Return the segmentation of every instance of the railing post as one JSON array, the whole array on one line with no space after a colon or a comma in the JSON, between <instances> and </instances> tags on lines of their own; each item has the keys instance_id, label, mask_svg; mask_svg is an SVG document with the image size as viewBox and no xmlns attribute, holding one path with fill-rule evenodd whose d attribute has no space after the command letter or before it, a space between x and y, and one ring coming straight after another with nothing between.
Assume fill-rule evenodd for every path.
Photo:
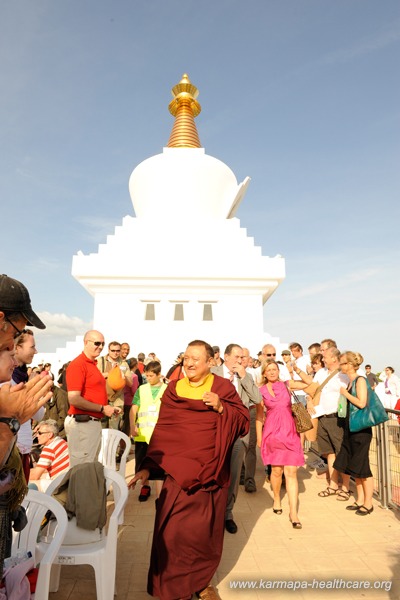
<instances>
[{"instance_id":1,"label":"railing post","mask_svg":"<svg viewBox=\"0 0 400 600\"><path fill-rule=\"evenodd\" d=\"M388 426L387 423L380 424L377 428L377 455L378 463L379 483L378 481L379 488L379 492L382 508L388 508L391 495L391 480L390 471Z\"/></svg>"}]
</instances>

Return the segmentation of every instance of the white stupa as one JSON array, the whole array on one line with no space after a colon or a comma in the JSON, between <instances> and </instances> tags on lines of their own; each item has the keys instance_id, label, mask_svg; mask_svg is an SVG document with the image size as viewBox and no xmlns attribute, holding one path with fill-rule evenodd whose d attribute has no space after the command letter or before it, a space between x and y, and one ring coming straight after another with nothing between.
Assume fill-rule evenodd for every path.
<instances>
[{"instance_id":1,"label":"white stupa","mask_svg":"<svg viewBox=\"0 0 400 600\"><path fill-rule=\"evenodd\" d=\"M162 360L166 370L177 354L193 339L203 339L222 348L232 341L247 347L255 354L266 341L274 341L263 329L263 306L285 277L285 263L282 257L265 257L234 215L247 189L249 178L239 184L229 167L214 157L207 155L201 146L194 119L202 109L197 101L198 91L186 74L172 90L173 96L169 109L175 120L168 146L162 152L141 162L131 174L129 188L136 217L129 214L94 254L84 255L80 252L73 257L72 274L94 298L94 327L104 333L107 342L112 340L127 341L131 344L131 354L155 352Z\"/></svg>"}]
</instances>

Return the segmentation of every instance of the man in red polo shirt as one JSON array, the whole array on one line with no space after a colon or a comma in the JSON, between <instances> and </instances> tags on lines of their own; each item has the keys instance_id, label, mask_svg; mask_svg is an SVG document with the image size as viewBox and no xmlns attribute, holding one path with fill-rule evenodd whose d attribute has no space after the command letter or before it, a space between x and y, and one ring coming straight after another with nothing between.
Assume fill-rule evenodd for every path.
<instances>
[{"instance_id":1,"label":"man in red polo shirt","mask_svg":"<svg viewBox=\"0 0 400 600\"><path fill-rule=\"evenodd\" d=\"M99 331L92 330L87 332L84 337L84 351L70 363L66 371L66 379L70 408L64 424L68 442L71 466L82 463L96 461L99 452L101 443L101 419L103 415L110 417L115 414L119 414L120 409L108 405L106 386L106 381L97 367L97 359L105 346L104 337Z\"/></svg>"}]
</instances>

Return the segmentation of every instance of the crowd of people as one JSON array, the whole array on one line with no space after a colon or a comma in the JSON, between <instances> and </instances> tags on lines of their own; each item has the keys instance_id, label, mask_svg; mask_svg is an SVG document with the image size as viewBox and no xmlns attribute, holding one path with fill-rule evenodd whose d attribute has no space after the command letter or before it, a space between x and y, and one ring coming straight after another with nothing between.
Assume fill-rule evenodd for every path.
<instances>
[{"instance_id":1,"label":"crowd of people","mask_svg":"<svg viewBox=\"0 0 400 600\"><path fill-rule=\"evenodd\" d=\"M221 558L224 532L234 535L239 529L233 514L240 484L249 495L257 492L256 478L257 445L271 485L274 516L282 515L282 485L285 481L291 527L297 530L303 527L299 514L298 469L304 465L306 439L316 439L319 451L327 465L326 486L318 494L321 499L333 496L357 516L368 516L373 512L373 480L368 458L372 432L371 428L352 433L349 426L350 404L360 409L366 406L369 393L380 384L369 364L362 371L363 358L358 352L339 350L334 340L328 338L310 345L307 354L299 342L293 342L278 355L273 344L265 344L255 358L241 344L231 343L223 350L200 339L190 342L164 376L161 362L154 352L131 357L128 342L111 341L107 345L103 334L95 329L85 333L82 352L63 367L55 378L48 363L32 367L37 349L32 327L44 329L45 325L33 311L28 291L22 283L2 274L0 282L0 566L10 551L13 517L29 487L45 491L53 478L83 463L95 463L99 453L103 428L120 429L132 438L135 448L135 473L128 485L133 488L140 482L139 502L146 502L153 492L156 500L155 524L147 591L163 600L188 599L195 593L204 600L215 600L219 596L210 583ZM302 404L313 419L313 428L304 434L298 434L292 412L293 401ZM386 367L384 389L396 402L400 395L400 382L392 367ZM355 480L356 498L351 504L350 477ZM344 402L348 409L341 412L338 407Z\"/></svg>"}]
</instances>

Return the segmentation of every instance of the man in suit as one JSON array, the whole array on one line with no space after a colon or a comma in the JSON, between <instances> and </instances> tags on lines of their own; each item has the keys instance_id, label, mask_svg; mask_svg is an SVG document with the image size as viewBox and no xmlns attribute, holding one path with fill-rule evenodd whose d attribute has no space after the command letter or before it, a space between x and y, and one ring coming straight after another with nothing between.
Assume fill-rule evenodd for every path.
<instances>
[{"instance_id":1,"label":"man in suit","mask_svg":"<svg viewBox=\"0 0 400 600\"><path fill-rule=\"evenodd\" d=\"M256 404L260 403L262 399L259 390L252 377L246 370L242 363L243 350L241 346L232 343L226 347L224 355L224 362L221 366L211 368L211 372L230 380L236 389L244 405L249 409ZM233 507L238 493L241 469L244 457L249 441L249 434L244 438L238 438L233 446L230 466L231 476L225 515L225 527L228 532L233 534L237 532L237 526L233 518ZM253 411L250 410L250 417Z\"/></svg>"}]
</instances>

